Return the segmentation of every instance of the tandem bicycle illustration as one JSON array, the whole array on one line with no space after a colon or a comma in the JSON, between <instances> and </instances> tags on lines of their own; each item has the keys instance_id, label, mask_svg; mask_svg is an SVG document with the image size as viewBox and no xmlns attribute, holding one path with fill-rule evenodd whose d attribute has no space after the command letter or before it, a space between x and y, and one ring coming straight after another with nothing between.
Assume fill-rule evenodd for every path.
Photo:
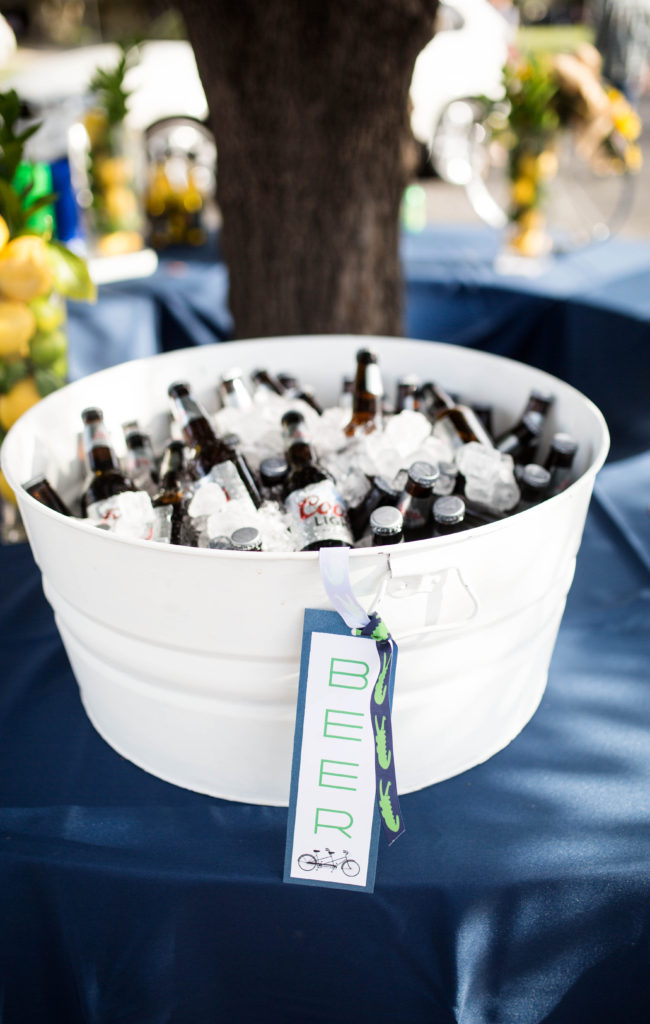
<instances>
[{"instance_id":1,"label":"tandem bicycle illustration","mask_svg":"<svg viewBox=\"0 0 650 1024\"><path fill-rule=\"evenodd\" d=\"M342 856L336 856L336 852L326 847L324 852L318 849L300 855L297 860L299 867L306 872L325 867L329 867L334 872L339 866L344 874L349 877L354 877L359 874L360 868L359 863L350 857L347 850L343 850Z\"/></svg>"}]
</instances>

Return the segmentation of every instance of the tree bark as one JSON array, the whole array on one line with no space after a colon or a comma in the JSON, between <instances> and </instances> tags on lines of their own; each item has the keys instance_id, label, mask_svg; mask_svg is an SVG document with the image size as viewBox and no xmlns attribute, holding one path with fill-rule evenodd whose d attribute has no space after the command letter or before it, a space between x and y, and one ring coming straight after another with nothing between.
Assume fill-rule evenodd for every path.
<instances>
[{"instance_id":1,"label":"tree bark","mask_svg":"<svg viewBox=\"0 0 650 1024\"><path fill-rule=\"evenodd\" d=\"M402 282L398 245L400 203L407 180L408 93L415 58L432 34L435 0L180 0L209 105L218 154L217 195L223 219L222 246L230 277L230 303L237 337L316 333L365 333L394 335L402 333Z\"/></svg>"}]
</instances>

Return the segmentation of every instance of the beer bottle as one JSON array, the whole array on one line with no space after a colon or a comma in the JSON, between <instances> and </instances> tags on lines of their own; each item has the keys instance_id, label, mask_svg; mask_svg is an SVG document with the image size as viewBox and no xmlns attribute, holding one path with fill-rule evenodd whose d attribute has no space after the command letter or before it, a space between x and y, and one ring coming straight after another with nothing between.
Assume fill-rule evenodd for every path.
<instances>
[{"instance_id":1,"label":"beer bottle","mask_svg":"<svg viewBox=\"0 0 650 1024\"><path fill-rule=\"evenodd\" d=\"M543 419L540 414L534 411L529 411L523 415L521 419L507 431L498 437L495 442L495 446L499 451L512 457L514 462L520 465L530 462L538 447L543 425Z\"/></svg>"},{"instance_id":2,"label":"beer bottle","mask_svg":"<svg viewBox=\"0 0 650 1024\"><path fill-rule=\"evenodd\" d=\"M285 485L289 470L288 463L284 457L276 456L270 456L260 461L259 472L262 497L267 500L282 502L285 490Z\"/></svg>"},{"instance_id":3,"label":"beer bottle","mask_svg":"<svg viewBox=\"0 0 650 1024\"><path fill-rule=\"evenodd\" d=\"M459 532L465 529L466 507L464 500L459 496L450 494L439 498L434 502L432 512L435 536L441 536Z\"/></svg>"},{"instance_id":4,"label":"beer bottle","mask_svg":"<svg viewBox=\"0 0 650 1024\"><path fill-rule=\"evenodd\" d=\"M370 526L372 534L372 546L394 545L403 542L403 517L400 511L393 506L378 506L370 515Z\"/></svg>"},{"instance_id":5,"label":"beer bottle","mask_svg":"<svg viewBox=\"0 0 650 1024\"><path fill-rule=\"evenodd\" d=\"M259 507L261 499L254 477L243 456L216 435L205 412L191 394L188 383L175 381L167 388L172 404L172 410L181 430L185 442L193 449L195 466L200 475L217 483L221 486L228 500L238 500Z\"/></svg>"},{"instance_id":6,"label":"beer bottle","mask_svg":"<svg viewBox=\"0 0 650 1024\"><path fill-rule=\"evenodd\" d=\"M384 389L376 354L367 349L360 349L357 353L357 366L352 395L352 415L350 421L344 429L346 436L351 437L360 432L368 433L381 427L382 422Z\"/></svg>"},{"instance_id":7,"label":"beer bottle","mask_svg":"<svg viewBox=\"0 0 650 1024\"><path fill-rule=\"evenodd\" d=\"M307 432L303 415L298 410L288 410L281 419L289 471L285 486L285 507L291 519L291 528L300 550L308 551L327 546L351 546L353 539L344 502L338 493L329 474L318 465Z\"/></svg>"},{"instance_id":8,"label":"beer bottle","mask_svg":"<svg viewBox=\"0 0 650 1024\"><path fill-rule=\"evenodd\" d=\"M438 476L438 469L431 464L423 461L417 461L409 467L406 485L396 504L403 517L404 523L404 532L407 539L417 539L416 535L424 537L428 535L433 497L433 488Z\"/></svg>"},{"instance_id":9,"label":"beer bottle","mask_svg":"<svg viewBox=\"0 0 650 1024\"><path fill-rule=\"evenodd\" d=\"M375 476L368 491L360 504L349 510L348 515L355 540L359 540L367 529L372 512L380 506L395 506L402 490L396 488L387 480L380 476Z\"/></svg>"},{"instance_id":10,"label":"beer bottle","mask_svg":"<svg viewBox=\"0 0 650 1024\"><path fill-rule=\"evenodd\" d=\"M238 367L234 367L222 375L218 387L218 392L223 406L229 408L233 408L241 410L248 409L252 406L253 402L252 397L244 382L241 369Z\"/></svg>"},{"instance_id":11,"label":"beer bottle","mask_svg":"<svg viewBox=\"0 0 650 1024\"><path fill-rule=\"evenodd\" d=\"M285 397L300 399L310 406L318 415L322 415L323 409L313 393L313 389L309 387L302 387L295 375L288 373L279 373L276 378L283 388Z\"/></svg>"},{"instance_id":12,"label":"beer bottle","mask_svg":"<svg viewBox=\"0 0 650 1024\"><path fill-rule=\"evenodd\" d=\"M235 530L230 537L230 542L232 550L245 551L262 551L262 538L259 530L253 527L242 527Z\"/></svg>"},{"instance_id":13,"label":"beer bottle","mask_svg":"<svg viewBox=\"0 0 650 1024\"><path fill-rule=\"evenodd\" d=\"M420 399L420 390L419 379L414 375L406 375L399 378L397 382L395 405L395 414L399 414L403 410L419 411Z\"/></svg>"},{"instance_id":14,"label":"beer bottle","mask_svg":"<svg viewBox=\"0 0 650 1024\"><path fill-rule=\"evenodd\" d=\"M250 372L251 380L255 383L256 387L281 396L285 394L285 390L279 381L265 369L261 368Z\"/></svg>"},{"instance_id":15,"label":"beer bottle","mask_svg":"<svg viewBox=\"0 0 650 1024\"><path fill-rule=\"evenodd\" d=\"M495 439L495 447L504 453L511 455L516 463L523 464L533 463L538 449L546 419L554 400L552 395L533 389L530 393L525 407L518 421L508 430Z\"/></svg>"},{"instance_id":16,"label":"beer bottle","mask_svg":"<svg viewBox=\"0 0 650 1024\"><path fill-rule=\"evenodd\" d=\"M140 429L137 421L131 421L122 425L126 447L125 469L127 474L137 487L153 493L158 479L155 457L150 437Z\"/></svg>"},{"instance_id":17,"label":"beer bottle","mask_svg":"<svg viewBox=\"0 0 650 1024\"><path fill-rule=\"evenodd\" d=\"M184 529L186 517L187 494L185 486L185 449L182 441L171 441L164 451L160 469L160 485L159 489L152 498L152 503L155 509L169 510L171 514L169 543L174 544L181 544L185 543L194 546L189 522Z\"/></svg>"},{"instance_id":18,"label":"beer bottle","mask_svg":"<svg viewBox=\"0 0 650 1024\"><path fill-rule=\"evenodd\" d=\"M531 462L524 467L519 479L519 486L522 498L513 511L518 512L523 511L544 500L549 494L549 487L551 480L551 472L540 465Z\"/></svg>"},{"instance_id":19,"label":"beer bottle","mask_svg":"<svg viewBox=\"0 0 650 1024\"><path fill-rule=\"evenodd\" d=\"M453 451L471 441L493 447L492 440L477 415L469 406L455 402L451 395L434 382L429 382L423 386L423 393L429 398L429 415L433 422L433 434L448 443Z\"/></svg>"},{"instance_id":20,"label":"beer bottle","mask_svg":"<svg viewBox=\"0 0 650 1024\"><path fill-rule=\"evenodd\" d=\"M434 503L432 513L434 524L434 536L445 535L500 521L506 515L499 513L493 513L488 509L469 503L458 495L449 495L437 499Z\"/></svg>"},{"instance_id":21,"label":"beer bottle","mask_svg":"<svg viewBox=\"0 0 650 1024\"><path fill-rule=\"evenodd\" d=\"M561 492L569 485L571 478L571 471L578 446L576 441L568 434L559 432L554 435L551 441L550 448L543 465L551 473L550 490L553 494Z\"/></svg>"},{"instance_id":22,"label":"beer bottle","mask_svg":"<svg viewBox=\"0 0 650 1024\"><path fill-rule=\"evenodd\" d=\"M122 471L116 454L111 444L110 437L103 420L102 410L92 407L84 409L81 415L84 426L83 438L84 454L90 477L81 499L82 511L85 516L97 520L109 520L116 517L117 504L114 499L121 493L138 490L134 484Z\"/></svg>"},{"instance_id":23,"label":"beer bottle","mask_svg":"<svg viewBox=\"0 0 650 1024\"><path fill-rule=\"evenodd\" d=\"M73 514L66 504L62 500L54 488L49 482L46 477L40 475L23 484L23 488L35 499L49 508L66 516L72 516Z\"/></svg>"}]
</instances>

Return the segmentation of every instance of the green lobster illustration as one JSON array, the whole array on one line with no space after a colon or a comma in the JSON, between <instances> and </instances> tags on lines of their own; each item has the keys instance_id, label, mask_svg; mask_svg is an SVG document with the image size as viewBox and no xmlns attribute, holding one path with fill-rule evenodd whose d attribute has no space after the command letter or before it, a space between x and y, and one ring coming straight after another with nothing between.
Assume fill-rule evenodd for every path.
<instances>
[{"instance_id":1,"label":"green lobster illustration","mask_svg":"<svg viewBox=\"0 0 650 1024\"><path fill-rule=\"evenodd\" d=\"M392 807L390 793L391 781L387 781L384 788L381 778L379 781L379 805L381 814L385 824L390 831L394 832L398 832L400 828L400 818L395 816Z\"/></svg>"},{"instance_id":2,"label":"green lobster illustration","mask_svg":"<svg viewBox=\"0 0 650 1024\"><path fill-rule=\"evenodd\" d=\"M377 715L374 716L375 734L375 743L378 763L383 770L387 770L390 766L392 756L392 752L387 749L386 724L386 715L382 716L381 723L380 723Z\"/></svg>"}]
</instances>

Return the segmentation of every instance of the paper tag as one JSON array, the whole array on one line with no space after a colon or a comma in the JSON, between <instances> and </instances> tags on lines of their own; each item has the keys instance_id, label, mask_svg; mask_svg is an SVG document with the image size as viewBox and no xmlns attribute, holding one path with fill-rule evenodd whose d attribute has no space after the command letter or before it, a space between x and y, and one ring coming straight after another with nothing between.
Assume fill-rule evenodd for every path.
<instances>
[{"instance_id":1,"label":"paper tag","mask_svg":"<svg viewBox=\"0 0 650 1024\"><path fill-rule=\"evenodd\" d=\"M284 876L286 882L357 889L372 892L374 888L379 822L376 798L375 763L375 740L370 711L370 692L380 671L380 661L376 643L372 639L351 636L347 626L336 612L308 609L305 615ZM394 665L389 687L392 692Z\"/></svg>"}]
</instances>

